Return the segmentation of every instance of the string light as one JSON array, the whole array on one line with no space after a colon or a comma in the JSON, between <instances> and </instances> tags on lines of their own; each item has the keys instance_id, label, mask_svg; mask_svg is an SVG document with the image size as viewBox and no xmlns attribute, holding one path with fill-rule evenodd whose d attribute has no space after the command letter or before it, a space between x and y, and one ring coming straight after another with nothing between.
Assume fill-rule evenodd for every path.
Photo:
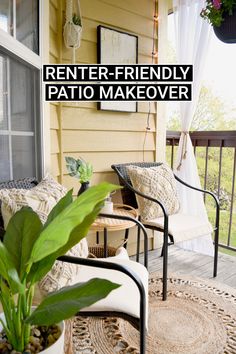
<instances>
[{"instance_id":1,"label":"string light","mask_svg":"<svg viewBox=\"0 0 236 354\"><path fill-rule=\"evenodd\" d=\"M158 22L159 18L158 15L155 14L154 17L154 21L157 22Z\"/></svg>"},{"instance_id":2,"label":"string light","mask_svg":"<svg viewBox=\"0 0 236 354\"><path fill-rule=\"evenodd\" d=\"M157 26L159 18L158 13L158 5L157 0L154 0L154 8L153 25L153 36L152 41L153 39L152 54L151 52L152 58L152 65L155 59L158 57L157 46L157 38L156 40L155 35L157 32Z\"/></svg>"},{"instance_id":3,"label":"string light","mask_svg":"<svg viewBox=\"0 0 236 354\"><path fill-rule=\"evenodd\" d=\"M154 64L154 60L156 61L157 57L158 59L157 42L157 37L156 37L158 21L159 20L158 13L158 4L157 0L154 0L154 7L153 26L152 45L152 53L151 51L152 59L152 64ZM149 100L148 105L148 110L147 117L145 134L143 144L143 160L144 162L145 152L145 147L148 131L151 131L150 123L151 107L151 103Z\"/></svg>"}]
</instances>

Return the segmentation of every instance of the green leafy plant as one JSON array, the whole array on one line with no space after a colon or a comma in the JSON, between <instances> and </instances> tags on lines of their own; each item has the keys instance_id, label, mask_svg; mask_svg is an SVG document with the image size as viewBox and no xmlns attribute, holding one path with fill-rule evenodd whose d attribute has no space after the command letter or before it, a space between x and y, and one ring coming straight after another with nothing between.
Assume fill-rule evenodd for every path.
<instances>
[{"instance_id":1,"label":"green leafy plant","mask_svg":"<svg viewBox=\"0 0 236 354\"><path fill-rule=\"evenodd\" d=\"M0 298L6 321L0 320L9 342L16 351L23 352L29 340L31 325L45 325L49 326L72 316L84 307L88 306L105 297L120 285L101 279L93 279L88 282L66 287L50 294L41 302L39 306L32 310L32 301L34 293L35 284L45 276L59 256L63 255L85 236L101 208L107 194L120 187L105 183L90 188L74 201L72 199L72 191L68 192L51 211L45 224L42 224L37 214L30 207L24 207L11 218L7 227L3 242L0 241Z\"/></svg>"},{"instance_id":2,"label":"green leafy plant","mask_svg":"<svg viewBox=\"0 0 236 354\"><path fill-rule=\"evenodd\" d=\"M236 0L206 0L206 7L201 11L200 16L207 20L212 25L216 27L220 26L224 20L224 15L228 13L230 15L232 15L233 11L236 7Z\"/></svg>"},{"instance_id":3,"label":"green leafy plant","mask_svg":"<svg viewBox=\"0 0 236 354\"><path fill-rule=\"evenodd\" d=\"M92 163L87 162L83 159L81 158L77 159L77 160L72 157L65 157L66 162L66 166L70 176L74 177L78 179L80 183L89 182L92 176L93 172L93 168L91 164Z\"/></svg>"},{"instance_id":4,"label":"green leafy plant","mask_svg":"<svg viewBox=\"0 0 236 354\"><path fill-rule=\"evenodd\" d=\"M72 22L76 25L78 26L82 26L81 23L81 18L77 15L74 13L72 18Z\"/></svg>"}]
</instances>

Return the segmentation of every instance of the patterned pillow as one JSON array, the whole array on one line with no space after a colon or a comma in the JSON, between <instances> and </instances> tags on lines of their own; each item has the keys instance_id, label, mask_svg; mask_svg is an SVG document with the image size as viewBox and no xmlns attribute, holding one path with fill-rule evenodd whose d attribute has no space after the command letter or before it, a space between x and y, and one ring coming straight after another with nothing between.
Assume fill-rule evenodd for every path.
<instances>
[{"instance_id":1,"label":"patterned pillow","mask_svg":"<svg viewBox=\"0 0 236 354\"><path fill-rule=\"evenodd\" d=\"M48 174L37 186L29 190L21 189L0 189L0 198L2 202L1 208L5 230L11 217L24 206L30 206L38 215L43 224L46 222L49 213L56 204L67 192L66 188L58 183ZM78 272L78 266L72 264L56 261L54 265L50 271L40 283L39 288L45 292L56 290L64 286L69 285L72 279ZM67 254L72 256L83 257L88 257L88 247L86 239L82 239L79 243L72 248Z\"/></svg>"},{"instance_id":2,"label":"patterned pillow","mask_svg":"<svg viewBox=\"0 0 236 354\"><path fill-rule=\"evenodd\" d=\"M5 230L10 218L19 210L24 206L30 206L38 215L43 224L46 222L48 215L57 202L66 194L66 188L61 185L54 180L49 174L35 187L27 190L25 189L0 189L0 198L2 202L2 206L1 207Z\"/></svg>"},{"instance_id":3,"label":"patterned pillow","mask_svg":"<svg viewBox=\"0 0 236 354\"><path fill-rule=\"evenodd\" d=\"M143 168L136 166L131 166L127 167L127 170L134 188L142 193L154 198L162 202L166 209L169 215L174 214L178 212L180 208L180 204L177 195L176 184L174 176L172 171L167 164L164 163L157 167ZM140 213L141 217L143 221L154 219L163 216L163 212L158 204L142 197L136 195Z\"/></svg>"}]
</instances>

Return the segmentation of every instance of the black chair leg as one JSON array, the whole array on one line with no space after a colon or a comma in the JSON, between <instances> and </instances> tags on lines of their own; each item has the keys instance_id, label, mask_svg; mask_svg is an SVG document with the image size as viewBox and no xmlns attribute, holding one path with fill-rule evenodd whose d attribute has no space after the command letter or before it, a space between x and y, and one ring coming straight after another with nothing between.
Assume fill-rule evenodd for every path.
<instances>
[{"instance_id":1,"label":"black chair leg","mask_svg":"<svg viewBox=\"0 0 236 354\"><path fill-rule=\"evenodd\" d=\"M140 250L140 228L138 225L137 234L137 245L136 258L136 262L139 262Z\"/></svg>"},{"instance_id":2,"label":"black chair leg","mask_svg":"<svg viewBox=\"0 0 236 354\"><path fill-rule=\"evenodd\" d=\"M127 245L129 233L129 229L126 229L125 232L125 241L124 248L127 249Z\"/></svg>"},{"instance_id":3,"label":"black chair leg","mask_svg":"<svg viewBox=\"0 0 236 354\"><path fill-rule=\"evenodd\" d=\"M217 276L218 260L218 251L219 235L219 229L217 228L215 232L215 237L214 254L214 264L213 277L216 277Z\"/></svg>"},{"instance_id":4,"label":"black chair leg","mask_svg":"<svg viewBox=\"0 0 236 354\"><path fill-rule=\"evenodd\" d=\"M140 293L140 317L139 322L140 340L140 354L145 354L146 338L146 320L145 322L146 316L146 297L144 288L142 286L142 289L139 289Z\"/></svg>"},{"instance_id":5,"label":"black chair leg","mask_svg":"<svg viewBox=\"0 0 236 354\"><path fill-rule=\"evenodd\" d=\"M165 228L164 226L164 235L163 252L163 295L162 297L164 302L167 298L167 277L168 259L168 224Z\"/></svg>"},{"instance_id":6,"label":"black chair leg","mask_svg":"<svg viewBox=\"0 0 236 354\"><path fill-rule=\"evenodd\" d=\"M168 246L175 244L174 243L173 236L169 235L168 236L170 239L170 243L169 241ZM164 249L164 244L163 244L161 253L160 257L163 257Z\"/></svg>"},{"instance_id":7,"label":"black chair leg","mask_svg":"<svg viewBox=\"0 0 236 354\"><path fill-rule=\"evenodd\" d=\"M216 208L216 214L215 231L215 239L214 258L214 264L213 277L215 277L217 276L218 258L218 254L219 236L219 228L220 216L220 212L219 203L217 203Z\"/></svg>"},{"instance_id":8,"label":"black chair leg","mask_svg":"<svg viewBox=\"0 0 236 354\"><path fill-rule=\"evenodd\" d=\"M99 244L99 232L97 230L96 235L96 243Z\"/></svg>"},{"instance_id":9,"label":"black chair leg","mask_svg":"<svg viewBox=\"0 0 236 354\"><path fill-rule=\"evenodd\" d=\"M104 257L107 258L108 256L108 247L107 232L107 228L104 228Z\"/></svg>"}]
</instances>

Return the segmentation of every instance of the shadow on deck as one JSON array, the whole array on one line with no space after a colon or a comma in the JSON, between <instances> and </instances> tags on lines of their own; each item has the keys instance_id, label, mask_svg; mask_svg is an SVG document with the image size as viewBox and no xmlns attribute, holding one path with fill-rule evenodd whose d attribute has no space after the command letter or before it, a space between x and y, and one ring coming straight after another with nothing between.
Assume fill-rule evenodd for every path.
<instances>
[{"instance_id":1,"label":"shadow on deck","mask_svg":"<svg viewBox=\"0 0 236 354\"><path fill-rule=\"evenodd\" d=\"M236 288L236 257L230 256L219 252L218 270L218 274L216 278L212 278L213 268L213 257L208 256L200 254L194 252L181 249L174 246L170 246L168 250L169 254L168 263L168 273L173 273L177 275L188 275L200 277L204 279L210 279L223 284ZM149 251L149 271L150 273L158 271L161 273L162 271L162 259L160 256L160 250ZM140 259L142 263L143 257L141 254ZM131 257L131 259L135 260L135 257Z\"/></svg>"}]
</instances>

